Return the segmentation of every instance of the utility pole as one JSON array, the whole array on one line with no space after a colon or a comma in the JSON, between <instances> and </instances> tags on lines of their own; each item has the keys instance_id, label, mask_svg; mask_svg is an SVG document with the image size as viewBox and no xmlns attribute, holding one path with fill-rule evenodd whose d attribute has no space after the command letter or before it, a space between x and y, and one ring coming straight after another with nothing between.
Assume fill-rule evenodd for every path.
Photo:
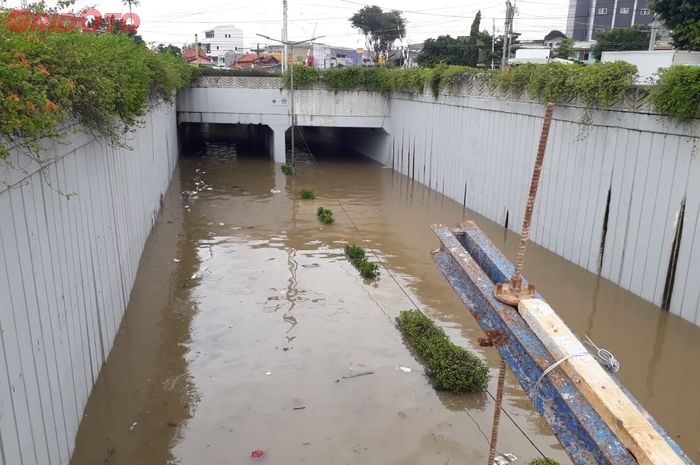
<instances>
[{"instance_id":1,"label":"utility pole","mask_svg":"<svg viewBox=\"0 0 700 465\"><path fill-rule=\"evenodd\" d=\"M290 78L291 118L291 144L292 166L293 170L295 166L295 123L296 119L294 105L294 67L293 65L289 68L290 74ZM291 46L293 51L293 46L306 42L311 42L325 36L314 37L305 40L293 42L279 40L260 34L255 34L271 41L283 44L285 47Z\"/></svg>"},{"instance_id":2,"label":"utility pole","mask_svg":"<svg viewBox=\"0 0 700 465\"><path fill-rule=\"evenodd\" d=\"M283 0L283 17L282 42L283 46L282 65L282 71L283 73L287 72L288 68L288 19L287 15L288 9L288 5L287 0Z\"/></svg>"},{"instance_id":3,"label":"utility pole","mask_svg":"<svg viewBox=\"0 0 700 465\"><path fill-rule=\"evenodd\" d=\"M659 26L658 15L655 14L654 17L653 21L651 25L651 32L648 50L651 51L655 51L656 39Z\"/></svg>"},{"instance_id":4,"label":"utility pole","mask_svg":"<svg viewBox=\"0 0 700 465\"><path fill-rule=\"evenodd\" d=\"M495 18L493 18L492 21L492 44L491 53L492 51L491 60L491 69L494 69L495 65L494 61L495 49L495 32L496 34L495 25Z\"/></svg>"},{"instance_id":5,"label":"utility pole","mask_svg":"<svg viewBox=\"0 0 700 465\"><path fill-rule=\"evenodd\" d=\"M198 68L200 65L200 56L199 51L200 51L198 39L198 34L195 34L195 45L196 61Z\"/></svg>"},{"instance_id":6,"label":"utility pole","mask_svg":"<svg viewBox=\"0 0 700 465\"><path fill-rule=\"evenodd\" d=\"M505 69L508 63L510 56L511 38L512 32L513 18L515 10L514 6L510 0L506 0L506 15L504 36L503 51L502 61L501 65L501 69Z\"/></svg>"}]
</instances>

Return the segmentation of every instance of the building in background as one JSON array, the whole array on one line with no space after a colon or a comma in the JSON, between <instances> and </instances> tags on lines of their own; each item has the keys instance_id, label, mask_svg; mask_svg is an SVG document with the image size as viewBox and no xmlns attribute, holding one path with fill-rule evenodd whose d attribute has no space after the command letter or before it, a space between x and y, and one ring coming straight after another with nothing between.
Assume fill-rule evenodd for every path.
<instances>
[{"instance_id":1,"label":"building in background","mask_svg":"<svg viewBox=\"0 0 700 465\"><path fill-rule=\"evenodd\" d=\"M225 67L225 57L228 52L242 52L244 48L243 35L243 31L232 25L222 25L209 30L205 31L201 40L201 46L207 55L219 67Z\"/></svg>"},{"instance_id":2,"label":"building in background","mask_svg":"<svg viewBox=\"0 0 700 465\"><path fill-rule=\"evenodd\" d=\"M594 39L597 32L607 32L613 29L628 28L635 25L650 24L653 20L653 13L647 5L647 0L570 0L567 22L566 36L576 41L590 41Z\"/></svg>"}]
</instances>

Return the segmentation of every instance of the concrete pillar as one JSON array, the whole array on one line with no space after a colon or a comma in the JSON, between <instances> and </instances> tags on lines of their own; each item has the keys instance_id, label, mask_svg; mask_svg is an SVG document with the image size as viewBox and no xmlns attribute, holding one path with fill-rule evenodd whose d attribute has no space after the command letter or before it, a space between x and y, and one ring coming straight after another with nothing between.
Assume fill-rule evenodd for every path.
<instances>
[{"instance_id":1,"label":"concrete pillar","mask_svg":"<svg viewBox=\"0 0 700 465\"><path fill-rule=\"evenodd\" d=\"M282 164L286 163L286 140L285 136L286 132L286 126L270 126L272 133L272 142L271 146L272 150L272 155L275 162L276 163Z\"/></svg>"}]
</instances>

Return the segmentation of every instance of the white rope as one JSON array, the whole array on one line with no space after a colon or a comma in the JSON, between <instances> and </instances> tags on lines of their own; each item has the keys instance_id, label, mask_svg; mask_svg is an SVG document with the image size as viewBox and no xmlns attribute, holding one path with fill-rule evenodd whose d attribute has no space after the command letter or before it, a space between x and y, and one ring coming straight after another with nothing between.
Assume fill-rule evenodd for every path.
<instances>
[{"instance_id":1,"label":"white rope","mask_svg":"<svg viewBox=\"0 0 700 465\"><path fill-rule=\"evenodd\" d=\"M592 341L588 335L586 335L587 341L583 341L594 349L596 353L594 355L598 360L601 365L609 371L613 373L617 373L620 368L620 364L617 360L612 353L605 349L600 348Z\"/></svg>"},{"instance_id":2,"label":"white rope","mask_svg":"<svg viewBox=\"0 0 700 465\"><path fill-rule=\"evenodd\" d=\"M531 391L531 395L535 395L542 381L546 376L560 365L566 361L572 358L589 356L593 357L590 353L586 352L585 353L571 354L561 359L554 363L546 369L538 379Z\"/></svg>"}]
</instances>

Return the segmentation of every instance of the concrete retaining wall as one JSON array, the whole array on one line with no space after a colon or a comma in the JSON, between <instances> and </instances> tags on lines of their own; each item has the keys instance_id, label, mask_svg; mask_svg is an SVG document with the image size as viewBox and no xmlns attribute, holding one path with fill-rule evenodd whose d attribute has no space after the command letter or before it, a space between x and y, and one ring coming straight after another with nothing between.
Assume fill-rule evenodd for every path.
<instances>
[{"instance_id":1,"label":"concrete retaining wall","mask_svg":"<svg viewBox=\"0 0 700 465\"><path fill-rule=\"evenodd\" d=\"M700 325L700 287L696 284L700 271L700 164L698 157L700 123L678 125L663 116L640 112L594 111L589 114L579 108L558 106L555 112L531 233L535 242L592 272L597 273L651 302L668 307L673 313ZM520 229L544 112L543 105L534 102L467 96L440 96L436 101L429 95L399 94L391 97L387 137L358 149L388 166L438 191L516 232ZM589 116L591 124L581 124Z\"/></svg>"},{"instance_id":2,"label":"concrete retaining wall","mask_svg":"<svg viewBox=\"0 0 700 465\"><path fill-rule=\"evenodd\" d=\"M15 150L8 162L0 162L0 332L0 465L30 465L67 464L73 451L75 435L94 382L110 350L127 304L143 248L159 210L162 195L167 188L177 161L176 115L173 106L154 108L130 141L133 150L105 145L84 134L74 135L61 143L52 143L41 156L47 162L43 168Z\"/></svg>"}]
</instances>

